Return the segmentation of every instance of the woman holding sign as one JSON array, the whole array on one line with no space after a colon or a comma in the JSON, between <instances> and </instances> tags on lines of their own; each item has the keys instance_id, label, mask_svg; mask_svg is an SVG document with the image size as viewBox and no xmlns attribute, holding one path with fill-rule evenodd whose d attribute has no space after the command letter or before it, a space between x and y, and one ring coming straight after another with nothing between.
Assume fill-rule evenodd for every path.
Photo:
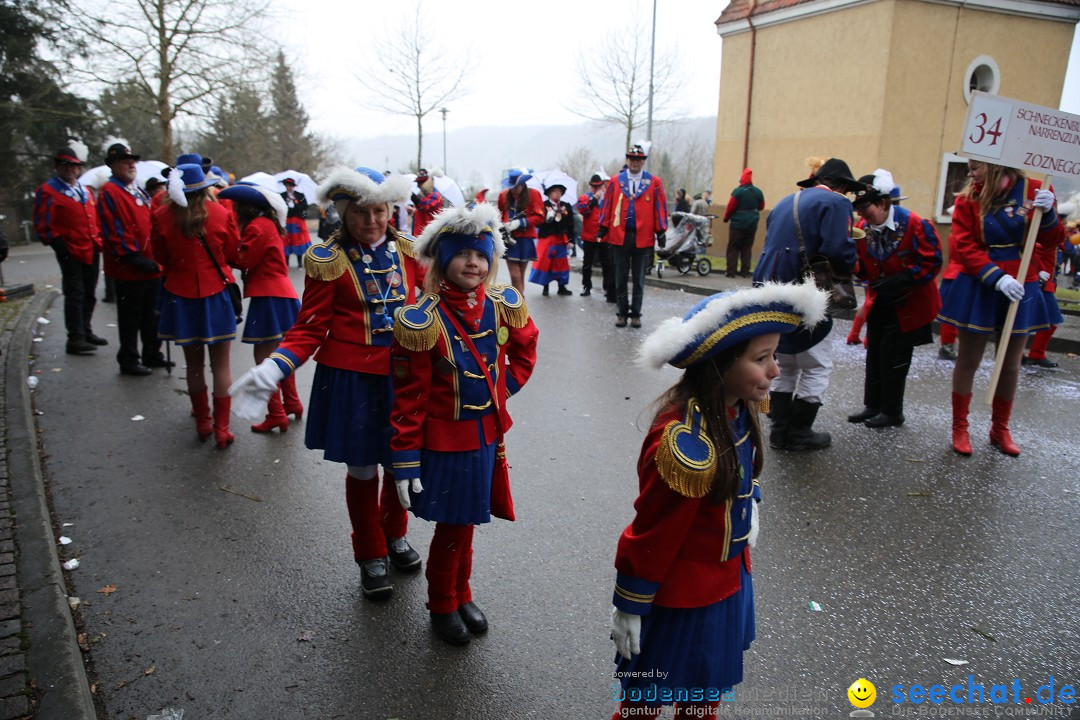
<instances>
[{"instance_id":1,"label":"woman holding sign","mask_svg":"<svg viewBox=\"0 0 1080 720\"><path fill-rule=\"evenodd\" d=\"M942 287L942 308L937 319L959 330L957 358L952 381L952 443L954 451L965 456L972 454L967 418L972 394L973 379L989 338L1002 330L1011 303L1019 302L992 405L991 443L1007 455L1016 456L1021 452L1011 436L1008 425L1027 336L1049 327L1048 314L1038 280L1038 265L1032 264L1022 279L1017 279L1030 215L1035 207L1044 210L1036 239L1038 245L1058 245L1064 232L1055 210L1055 195L1017 169L969 160L968 183L956 197L950 243L957 275Z\"/></svg>"}]
</instances>

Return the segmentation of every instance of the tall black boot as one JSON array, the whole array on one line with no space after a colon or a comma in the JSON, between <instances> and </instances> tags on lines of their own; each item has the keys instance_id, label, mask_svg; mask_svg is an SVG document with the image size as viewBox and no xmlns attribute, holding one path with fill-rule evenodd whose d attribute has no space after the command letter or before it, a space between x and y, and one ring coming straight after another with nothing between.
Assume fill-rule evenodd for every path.
<instances>
[{"instance_id":1,"label":"tall black boot","mask_svg":"<svg viewBox=\"0 0 1080 720\"><path fill-rule=\"evenodd\" d=\"M788 423L785 449L793 451L814 450L828 447L831 443L831 437L829 433L820 433L812 431L812 426L821 404L808 402L800 398L796 398L792 400L788 415Z\"/></svg>"},{"instance_id":2,"label":"tall black boot","mask_svg":"<svg viewBox=\"0 0 1080 720\"><path fill-rule=\"evenodd\" d=\"M770 410L769 415L771 422L771 429L769 438L770 446L774 449L784 449L787 442L788 415L793 396L792 392L780 392L772 391L770 395Z\"/></svg>"}]
</instances>

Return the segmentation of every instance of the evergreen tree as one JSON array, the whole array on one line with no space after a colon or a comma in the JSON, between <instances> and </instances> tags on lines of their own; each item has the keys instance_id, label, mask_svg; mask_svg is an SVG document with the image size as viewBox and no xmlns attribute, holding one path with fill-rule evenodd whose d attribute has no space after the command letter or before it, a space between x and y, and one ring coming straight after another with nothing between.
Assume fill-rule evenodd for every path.
<instances>
[{"instance_id":1,"label":"evergreen tree","mask_svg":"<svg viewBox=\"0 0 1080 720\"><path fill-rule=\"evenodd\" d=\"M269 134L273 149L271 171L293 169L310 174L316 170L322 159L318 141L307 129L309 117L299 100L293 73L287 62L283 51L279 49L271 81L271 96L272 108L268 120Z\"/></svg>"},{"instance_id":2,"label":"evergreen tree","mask_svg":"<svg viewBox=\"0 0 1080 720\"><path fill-rule=\"evenodd\" d=\"M245 85L237 89L228 100L220 103L213 116L210 128L200 135L195 145L203 155L213 158L214 163L240 177L258 171L271 171L276 163L276 150L267 133L269 120L263 109L261 96L255 86Z\"/></svg>"}]
</instances>

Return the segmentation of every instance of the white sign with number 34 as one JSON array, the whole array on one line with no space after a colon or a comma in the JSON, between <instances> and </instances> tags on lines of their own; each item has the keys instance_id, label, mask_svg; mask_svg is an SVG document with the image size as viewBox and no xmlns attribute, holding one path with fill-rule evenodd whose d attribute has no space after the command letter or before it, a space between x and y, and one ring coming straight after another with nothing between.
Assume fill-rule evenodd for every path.
<instances>
[{"instance_id":1,"label":"white sign with number 34","mask_svg":"<svg viewBox=\"0 0 1080 720\"><path fill-rule=\"evenodd\" d=\"M973 92L965 124L959 155L972 159L1049 175L1069 175L1080 178L1080 117L1058 110L981 92Z\"/></svg>"}]
</instances>

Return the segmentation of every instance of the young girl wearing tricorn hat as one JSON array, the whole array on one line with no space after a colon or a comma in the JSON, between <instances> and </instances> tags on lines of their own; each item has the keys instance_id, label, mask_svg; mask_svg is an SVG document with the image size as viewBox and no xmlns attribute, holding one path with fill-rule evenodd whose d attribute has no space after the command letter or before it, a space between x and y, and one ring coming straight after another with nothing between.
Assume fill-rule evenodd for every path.
<instances>
[{"instance_id":1,"label":"young girl wearing tricorn hat","mask_svg":"<svg viewBox=\"0 0 1080 720\"><path fill-rule=\"evenodd\" d=\"M434 629L442 640L458 646L469 642L471 634L487 630L486 616L472 601L470 584L474 525L490 522L491 515L514 520L502 438L511 423L504 401L519 390L530 377L536 360L537 332L521 294L514 287L489 285L503 247L498 209L488 204L471 205L442 211L425 229L415 245L418 255L431 259L426 288L430 293L398 314L392 360L394 403L391 415L393 464L401 504L419 517L436 522L427 564L428 604Z\"/></svg>"},{"instance_id":2,"label":"young girl wearing tricorn hat","mask_svg":"<svg viewBox=\"0 0 1080 720\"><path fill-rule=\"evenodd\" d=\"M670 318L645 340L639 358L656 369L667 363L684 370L681 379L657 401L658 411L644 441L638 463L640 493L635 503L636 516L618 541L611 632L618 652L616 676L622 685L614 697L623 703L615 719L629 711L648 716L658 715L662 705L677 703L684 709L716 706L723 690L743 681L742 656L755 636L749 549L756 541L763 445L757 415L779 370L774 357L781 334L824 320L828 296L813 285L769 284L760 287L713 295L692 308L684 318ZM689 702L679 697L687 689Z\"/></svg>"}]
</instances>

